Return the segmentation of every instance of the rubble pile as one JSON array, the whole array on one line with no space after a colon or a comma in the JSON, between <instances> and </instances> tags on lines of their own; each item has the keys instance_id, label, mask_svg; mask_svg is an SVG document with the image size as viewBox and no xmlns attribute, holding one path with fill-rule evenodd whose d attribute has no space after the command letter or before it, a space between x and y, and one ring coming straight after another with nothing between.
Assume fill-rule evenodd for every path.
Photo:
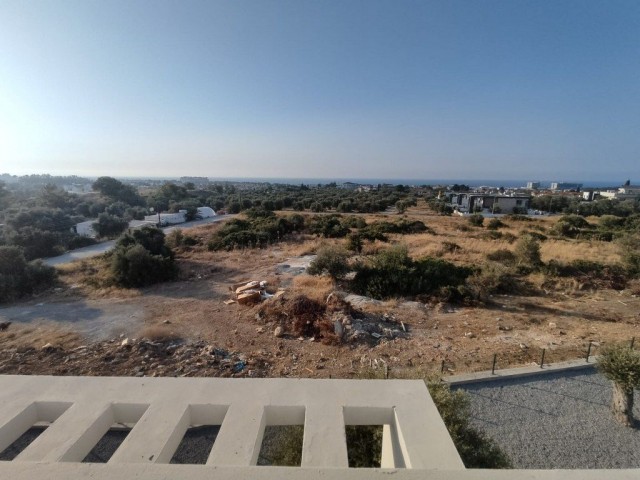
<instances>
[{"instance_id":1,"label":"rubble pile","mask_svg":"<svg viewBox=\"0 0 640 480\"><path fill-rule=\"evenodd\" d=\"M247 356L239 353L217 348L204 342L182 343L177 341L155 342L144 338L139 340L126 338L95 343L66 350L47 343L42 348L25 347L0 350L0 374L76 375L99 376L120 376L235 377L265 377L271 365L263 356L255 355Z\"/></svg>"},{"instance_id":2,"label":"rubble pile","mask_svg":"<svg viewBox=\"0 0 640 480\"><path fill-rule=\"evenodd\" d=\"M368 314L355 309L337 292L332 292L322 304L303 295L299 295L293 298L289 298L285 295L261 305L256 317L258 321L274 326L274 336L281 337L309 338L327 344L350 343L366 343L375 344L382 340L391 340L397 338L405 338L409 336L408 327L404 322L396 320L395 316L389 314L379 315Z\"/></svg>"}]
</instances>

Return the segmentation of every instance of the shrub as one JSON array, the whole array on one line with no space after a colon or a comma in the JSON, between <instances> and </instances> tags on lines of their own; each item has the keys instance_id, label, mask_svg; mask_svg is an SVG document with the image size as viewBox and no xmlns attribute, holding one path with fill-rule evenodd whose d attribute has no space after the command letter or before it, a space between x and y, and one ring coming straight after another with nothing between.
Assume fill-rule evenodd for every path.
<instances>
[{"instance_id":1,"label":"shrub","mask_svg":"<svg viewBox=\"0 0 640 480\"><path fill-rule=\"evenodd\" d=\"M511 463L507 456L494 441L481 432L472 427L470 423L470 403L468 395L460 390L452 392L447 384L440 382L429 382L428 387L432 398L444 422L466 468L511 468Z\"/></svg>"},{"instance_id":2,"label":"shrub","mask_svg":"<svg viewBox=\"0 0 640 480\"><path fill-rule=\"evenodd\" d=\"M120 237L116 243L116 247L111 254L111 271L114 281L119 285L130 288L146 286L151 284L173 279L178 274L174 259L173 251L165 245L165 234L158 228L146 226L138 230L135 230Z\"/></svg>"},{"instance_id":3,"label":"shrub","mask_svg":"<svg viewBox=\"0 0 640 480\"><path fill-rule=\"evenodd\" d=\"M318 250L316 258L312 261L307 270L310 275L320 275L326 273L330 275L334 279L339 279L344 277L349 270L348 262L349 254L345 249L335 246L323 246Z\"/></svg>"},{"instance_id":4,"label":"shrub","mask_svg":"<svg viewBox=\"0 0 640 480\"><path fill-rule=\"evenodd\" d=\"M358 233L350 233L347 238L346 247L349 250L358 253L362 252L363 245L363 241L362 236Z\"/></svg>"},{"instance_id":5,"label":"shrub","mask_svg":"<svg viewBox=\"0 0 640 480\"><path fill-rule=\"evenodd\" d=\"M176 273L176 269L172 258L161 256L163 255L154 255L141 245L139 244L126 248L120 247L114 251L111 266L112 275L117 284L128 288L135 287L141 287L168 280L175 278Z\"/></svg>"},{"instance_id":6,"label":"shrub","mask_svg":"<svg viewBox=\"0 0 640 480\"><path fill-rule=\"evenodd\" d=\"M473 214L468 217L468 222L473 226L478 227L482 227L482 226L484 222L484 217L480 214Z\"/></svg>"},{"instance_id":7,"label":"shrub","mask_svg":"<svg viewBox=\"0 0 640 480\"><path fill-rule=\"evenodd\" d=\"M497 230L497 229L505 227L506 225L501 221L497 218L493 218L491 219L490 219L487 225L487 228L491 230Z\"/></svg>"},{"instance_id":8,"label":"shrub","mask_svg":"<svg viewBox=\"0 0 640 480\"><path fill-rule=\"evenodd\" d=\"M524 234L516 244L514 253L518 264L521 265L534 268L538 267L542 265L540 250L540 246L537 240L530 235Z\"/></svg>"},{"instance_id":9,"label":"shrub","mask_svg":"<svg viewBox=\"0 0 640 480\"><path fill-rule=\"evenodd\" d=\"M442 251L446 253L453 253L457 252L461 250L461 247L457 244L453 242L443 241L442 244Z\"/></svg>"},{"instance_id":10,"label":"shrub","mask_svg":"<svg viewBox=\"0 0 640 480\"><path fill-rule=\"evenodd\" d=\"M356 266L356 275L352 283L352 289L357 293L380 299L404 295L411 295L432 294L443 287L456 286L463 284L467 276L471 274L471 269L464 267L459 267L452 263L440 259L426 258L414 262L408 255L406 247L397 245L375 255L367 265L361 264Z\"/></svg>"},{"instance_id":11,"label":"shrub","mask_svg":"<svg viewBox=\"0 0 640 480\"><path fill-rule=\"evenodd\" d=\"M630 275L636 276L640 274L640 235L637 234L633 235L626 235L618 240L618 244L620 251L621 258L625 267L628 271Z\"/></svg>"},{"instance_id":12,"label":"shrub","mask_svg":"<svg viewBox=\"0 0 640 480\"><path fill-rule=\"evenodd\" d=\"M600 372L613 382L613 390L612 409L617 420L624 425L629 426L634 426L633 413L633 401L634 389L640 387L640 352L635 351L627 345L619 344L609 345L602 349L598 362L598 368Z\"/></svg>"},{"instance_id":13,"label":"shrub","mask_svg":"<svg viewBox=\"0 0 640 480\"><path fill-rule=\"evenodd\" d=\"M491 252L487 254L487 259L493 261L501 263L507 265L513 265L516 260L515 254L511 251L506 249L498 249L497 251Z\"/></svg>"},{"instance_id":14,"label":"shrub","mask_svg":"<svg viewBox=\"0 0 640 480\"><path fill-rule=\"evenodd\" d=\"M526 289L522 282L516 277L513 270L500 264L485 265L481 270L477 271L467 279L466 286L472 298L483 301L485 301L489 295L496 294L520 294L525 293Z\"/></svg>"},{"instance_id":15,"label":"shrub","mask_svg":"<svg viewBox=\"0 0 640 480\"><path fill-rule=\"evenodd\" d=\"M49 287L55 283L57 276L55 269L44 264L39 260L29 263L25 259L22 249L15 246L0 246L0 303L11 301L19 298L25 295L43 290Z\"/></svg>"}]
</instances>

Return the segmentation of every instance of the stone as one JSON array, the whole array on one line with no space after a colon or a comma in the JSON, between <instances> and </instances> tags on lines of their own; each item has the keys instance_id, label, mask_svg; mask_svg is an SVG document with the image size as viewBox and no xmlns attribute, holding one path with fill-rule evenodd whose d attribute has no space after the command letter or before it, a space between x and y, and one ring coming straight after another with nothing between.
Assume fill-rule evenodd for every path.
<instances>
[{"instance_id":1,"label":"stone","mask_svg":"<svg viewBox=\"0 0 640 480\"><path fill-rule=\"evenodd\" d=\"M120 345L122 347L126 347L131 345L131 342L129 338L128 337L123 340L122 341Z\"/></svg>"},{"instance_id":2,"label":"stone","mask_svg":"<svg viewBox=\"0 0 640 480\"><path fill-rule=\"evenodd\" d=\"M281 326L277 326L274 330L274 336L278 338L280 338L284 336L284 331L282 327Z\"/></svg>"}]
</instances>

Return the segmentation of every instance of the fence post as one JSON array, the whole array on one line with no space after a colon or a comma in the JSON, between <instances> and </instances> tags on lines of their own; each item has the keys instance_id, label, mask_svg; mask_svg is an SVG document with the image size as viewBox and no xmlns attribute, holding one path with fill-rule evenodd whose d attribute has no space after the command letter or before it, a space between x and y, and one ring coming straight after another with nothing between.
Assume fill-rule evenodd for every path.
<instances>
[{"instance_id":1,"label":"fence post","mask_svg":"<svg viewBox=\"0 0 640 480\"><path fill-rule=\"evenodd\" d=\"M444 371L445 367L445 360L442 360L441 367L441 375Z\"/></svg>"},{"instance_id":2,"label":"fence post","mask_svg":"<svg viewBox=\"0 0 640 480\"><path fill-rule=\"evenodd\" d=\"M592 346L592 341L590 341L588 347L588 349L586 357L586 362L589 363L589 359Z\"/></svg>"},{"instance_id":3,"label":"fence post","mask_svg":"<svg viewBox=\"0 0 640 480\"><path fill-rule=\"evenodd\" d=\"M495 369L497 357L497 354L494 354L493 358L492 369L492 375L496 374L495 373Z\"/></svg>"},{"instance_id":4,"label":"fence post","mask_svg":"<svg viewBox=\"0 0 640 480\"><path fill-rule=\"evenodd\" d=\"M630 344L630 349L633 349L634 347L635 340L635 336L633 337L632 338Z\"/></svg>"},{"instance_id":5,"label":"fence post","mask_svg":"<svg viewBox=\"0 0 640 480\"><path fill-rule=\"evenodd\" d=\"M543 368L545 355L546 349L542 349L542 354L540 363L540 367L541 369Z\"/></svg>"}]
</instances>

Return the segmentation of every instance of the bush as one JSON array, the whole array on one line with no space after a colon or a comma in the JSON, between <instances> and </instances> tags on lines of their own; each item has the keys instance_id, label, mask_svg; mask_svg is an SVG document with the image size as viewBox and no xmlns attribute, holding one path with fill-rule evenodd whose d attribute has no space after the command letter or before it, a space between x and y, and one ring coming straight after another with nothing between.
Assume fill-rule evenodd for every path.
<instances>
[{"instance_id":1,"label":"bush","mask_svg":"<svg viewBox=\"0 0 640 480\"><path fill-rule=\"evenodd\" d=\"M487 228L491 230L498 230L496 229L502 228L506 226L503 222L496 218L491 218L493 219L490 219L487 225Z\"/></svg>"},{"instance_id":2,"label":"bush","mask_svg":"<svg viewBox=\"0 0 640 480\"><path fill-rule=\"evenodd\" d=\"M486 301L488 296L494 294L520 294L525 293L526 289L522 282L516 277L513 270L503 265L496 264L492 264L483 267L481 270L477 271L467 279L466 284L467 290L472 298L482 301Z\"/></svg>"},{"instance_id":3,"label":"bush","mask_svg":"<svg viewBox=\"0 0 640 480\"><path fill-rule=\"evenodd\" d=\"M334 279L339 279L344 277L349 270L348 262L349 254L345 249L335 246L323 246L318 250L316 258L311 263L306 272L311 275L320 275L326 273L330 275Z\"/></svg>"},{"instance_id":4,"label":"bush","mask_svg":"<svg viewBox=\"0 0 640 480\"><path fill-rule=\"evenodd\" d=\"M164 257L160 255L153 255L141 245L137 244L128 248L119 248L114 251L112 259L111 269L114 279L117 284L128 288L135 287L141 287L168 280L175 278L176 273L176 269L172 258Z\"/></svg>"},{"instance_id":5,"label":"bush","mask_svg":"<svg viewBox=\"0 0 640 480\"><path fill-rule=\"evenodd\" d=\"M116 243L116 247L111 254L111 272L114 280L117 284L128 288L145 286L175 278L177 270L174 260L173 252L166 246L164 233L158 228L145 226L139 230L135 230L120 237Z\"/></svg>"},{"instance_id":6,"label":"bush","mask_svg":"<svg viewBox=\"0 0 640 480\"><path fill-rule=\"evenodd\" d=\"M0 246L0 303L11 301L28 294L37 292L48 288L55 283L57 276L55 269L42 263L38 260L28 263L25 259L22 249L14 246Z\"/></svg>"},{"instance_id":7,"label":"bush","mask_svg":"<svg viewBox=\"0 0 640 480\"><path fill-rule=\"evenodd\" d=\"M494 441L481 432L472 427L470 423L470 403L468 395L460 390L452 392L447 384L440 382L429 382L428 387L432 398L444 422L466 468L511 468L511 463L507 456Z\"/></svg>"},{"instance_id":8,"label":"bush","mask_svg":"<svg viewBox=\"0 0 640 480\"><path fill-rule=\"evenodd\" d=\"M457 243L453 242L443 241L442 244L442 251L446 253L453 253L461 251L462 249Z\"/></svg>"},{"instance_id":9,"label":"bush","mask_svg":"<svg viewBox=\"0 0 640 480\"><path fill-rule=\"evenodd\" d=\"M542 262L540 252L540 246L537 240L530 235L524 234L516 244L514 253L518 264L529 267L536 268L542 265Z\"/></svg>"},{"instance_id":10,"label":"bush","mask_svg":"<svg viewBox=\"0 0 640 480\"><path fill-rule=\"evenodd\" d=\"M622 386L624 390L631 391L636 388L640 387L640 352L634 350L627 345L623 344L608 345L601 350L598 360L598 370L610 380Z\"/></svg>"},{"instance_id":11,"label":"bush","mask_svg":"<svg viewBox=\"0 0 640 480\"><path fill-rule=\"evenodd\" d=\"M473 226L478 227L482 227L484 222L484 217L480 214L473 214L468 217L468 222Z\"/></svg>"},{"instance_id":12,"label":"bush","mask_svg":"<svg viewBox=\"0 0 640 480\"><path fill-rule=\"evenodd\" d=\"M630 275L636 276L640 275L640 235L636 234L634 235L626 235L618 240L618 244L620 251L621 258L625 267Z\"/></svg>"},{"instance_id":13,"label":"bush","mask_svg":"<svg viewBox=\"0 0 640 480\"><path fill-rule=\"evenodd\" d=\"M505 249L498 249L497 251L491 252L487 254L487 259L493 261L501 263L507 265L513 265L516 260L516 256L512 251Z\"/></svg>"},{"instance_id":14,"label":"bush","mask_svg":"<svg viewBox=\"0 0 640 480\"><path fill-rule=\"evenodd\" d=\"M457 266L452 263L439 259L429 258L413 261L408 255L407 248L398 245L379 253L372 258L369 265L360 264L356 268L356 275L352 283L352 289L357 293L381 299L397 296L408 295L412 296L426 294L433 294L443 287L456 286L463 284L467 276L471 274L471 269Z\"/></svg>"}]
</instances>

